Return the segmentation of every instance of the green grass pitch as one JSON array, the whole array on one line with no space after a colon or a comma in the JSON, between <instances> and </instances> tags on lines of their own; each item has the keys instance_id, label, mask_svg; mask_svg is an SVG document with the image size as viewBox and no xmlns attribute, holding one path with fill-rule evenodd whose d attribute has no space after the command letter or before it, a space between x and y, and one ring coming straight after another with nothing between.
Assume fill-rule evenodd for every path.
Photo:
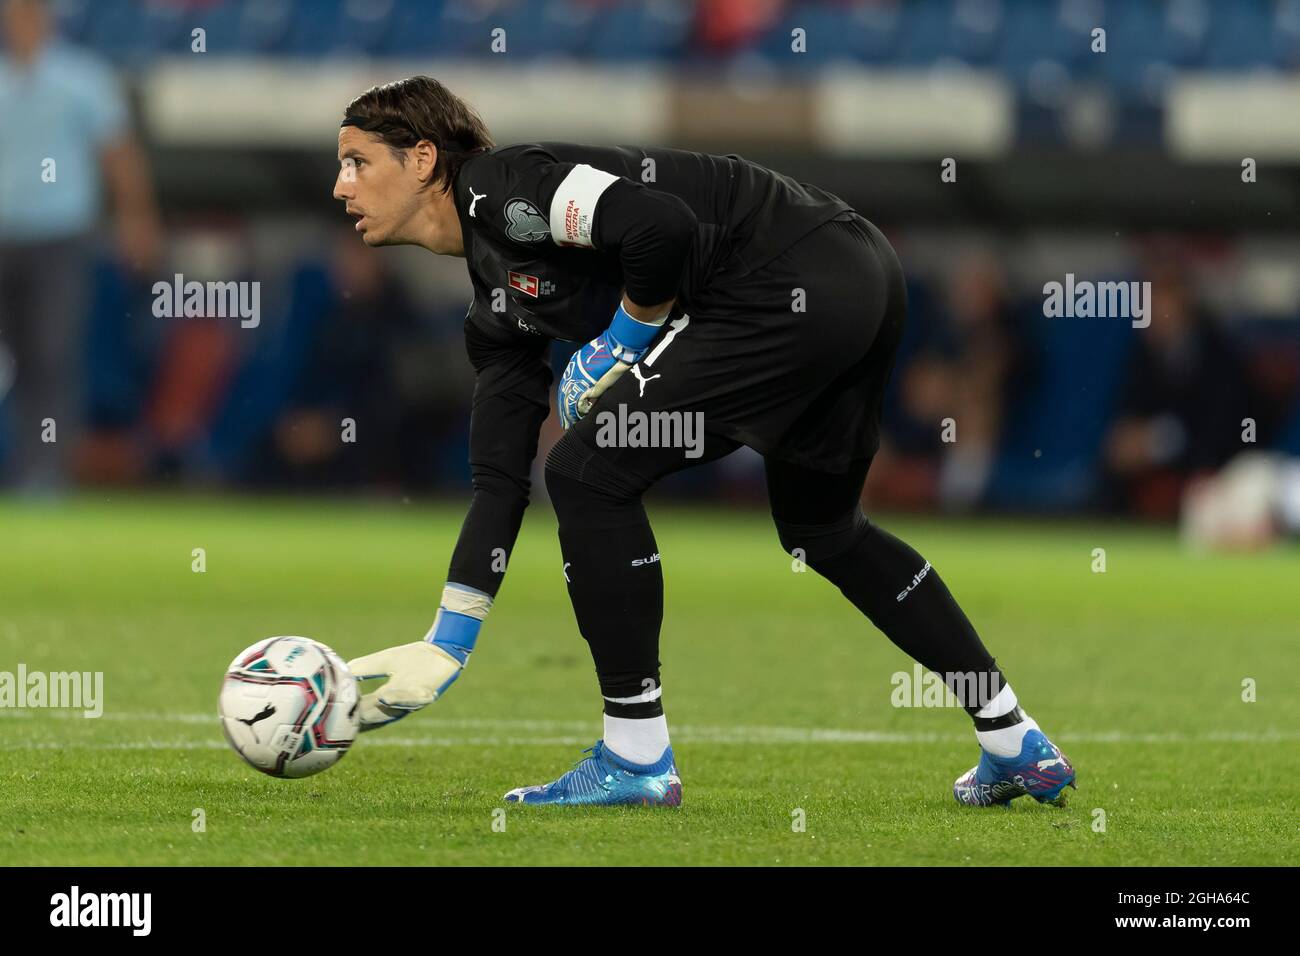
<instances>
[{"instance_id":1,"label":"green grass pitch","mask_svg":"<svg viewBox=\"0 0 1300 956\"><path fill-rule=\"evenodd\" d=\"M1181 550L1172 532L1105 525L881 520L932 561L965 607L1029 710L1075 762L1080 784L1064 810L1018 799L1009 810L958 807L950 783L978 757L967 718L959 709L891 707L891 675L912 664L816 573L794 573L765 513L649 506L664 559L666 610L663 643L665 698L685 789L681 810L501 808L506 789L556 777L598 736L600 706L590 661L567 602L550 508L531 507L503 589L466 674L442 702L400 724L364 737L335 769L301 781L274 780L247 768L225 744L214 716L220 675L237 650L267 635L306 634L349 656L421 637L432 618L461 509L346 502L96 497L54 507L0 502L0 670L104 671L105 715L97 721L54 711L0 710L0 862L8 864L643 864L1240 865L1293 863L1297 856L1300 735L1300 555L1294 547L1250 556L1204 557ZM192 548L206 549L206 573L191 571ZM1105 548L1106 573L1093 573L1093 548ZM1256 702L1241 699L1245 679L1256 681Z\"/></svg>"}]
</instances>

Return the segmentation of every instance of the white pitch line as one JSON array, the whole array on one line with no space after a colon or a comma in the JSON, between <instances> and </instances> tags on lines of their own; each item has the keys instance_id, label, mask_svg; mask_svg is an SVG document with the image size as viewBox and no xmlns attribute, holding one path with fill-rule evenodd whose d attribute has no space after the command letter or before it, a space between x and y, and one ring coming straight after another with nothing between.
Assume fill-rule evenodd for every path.
<instances>
[{"instance_id":1,"label":"white pitch line","mask_svg":"<svg viewBox=\"0 0 1300 956\"><path fill-rule=\"evenodd\" d=\"M593 721L554 721L476 718L427 721L423 729L445 732L426 736L368 734L358 739L359 747L539 746L587 747L595 738L596 727ZM728 727L683 725L672 728L677 742L732 745L792 744L921 744L970 742L970 734L883 731L840 728L810 728L740 725ZM1151 744L1224 743L1265 744L1300 741L1300 732L1269 731L1259 732L1221 731L1196 734L1168 733L1133 733L1118 731L1067 733L1055 735L1059 741L1072 744ZM158 740L105 742L60 740L0 743L0 750L90 749L103 750L223 749L227 744L216 738L195 740ZM217 727L217 716L198 714L117 714L116 721L191 723ZM444 734L454 729L499 730L501 734ZM62 713L61 717L72 717L76 714Z\"/></svg>"},{"instance_id":2,"label":"white pitch line","mask_svg":"<svg viewBox=\"0 0 1300 956\"><path fill-rule=\"evenodd\" d=\"M880 731L801 731L796 735L793 728L759 727L738 727L730 734L712 736L684 728L674 734L676 743L746 745L785 743L816 744L908 744L963 743L970 740L970 735L896 734ZM367 735L357 741L357 747L574 747L589 747L593 736L514 737L508 736L405 737ZM1177 744L1218 743L1267 744L1300 740L1300 734L1215 734L1193 735L1165 734L1085 734L1057 737L1070 743L1116 744L1139 743ZM4 750L223 750L228 747L224 740L124 740L111 743L75 743L68 741L49 740L0 744L0 753ZM773 736L746 734L755 731L785 730L790 734Z\"/></svg>"},{"instance_id":3,"label":"white pitch line","mask_svg":"<svg viewBox=\"0 0 1300 956\"><path fill-rule=\"evenodd\" d=\"M706 743L750 744L765 743L934 743L961 742L971 740L969 733L913 732L860 729L745 725L673 725L671 731L673 738ZM422 730L449 731L458 729L514 732L508 740L498 737L402 737L402 746L472 744L480 741L544 745L574 741L593 741L600 731L598 720L552 720L501 718L434 718L421 721ZM1176 732L1136 733L1121 730L1054 733L1053 738L1066 743L1276 743L1300 740L1300 731L1269 731L1214 731L1190 734ZM218 716L214 713L107 712L95 721L188 724L217 727ZM78 710L42 710L38 716L66 720L86 720ZM36 717L38 712L0 709L0 715ZM384 738L369 734L360 738L369 745ZM540 737L518 737L513 735L532 732L551 735ZM417 730L417 725L405 725L403 731Z\"/></svg>"},{"instance_id":4,"label":"white pitch line","mask_svg":"<svg viewBox=\"0 0 1300 956\"><path fill-rule=\"evenodd\" d=\"M558 729L585 730L595 725L589 720L571 720L567 721L485 718L437 718L430 722L438 727L501 727L525 730L551 730ZM214 711L206 713L124 712L106 711L98 720L113 722L157 722L179 724L196 724L217 725L218 714ZM47 717L55 719L84 719L80 711L74 708L69 709L25 710L0 709L0 717Z\"/></svg>"},{"instance_id":5,"label":"white pitch line","mask_svg":"<svg viewBox=\"0 0 1300 956\"><path fill-rule=\"evenodd\" d=\"M230 750L227 742L217 739L186 741L128 741L109 743L70 743L50 741L0 745L0 751L56 750L134 751L175 750ZM576 746L589 745L591 741L584 737L534 738L510 738L492 737L470 738L393 738L363 742L365 747L423 747L531 745Z\"/></svg>"}]
</instances>

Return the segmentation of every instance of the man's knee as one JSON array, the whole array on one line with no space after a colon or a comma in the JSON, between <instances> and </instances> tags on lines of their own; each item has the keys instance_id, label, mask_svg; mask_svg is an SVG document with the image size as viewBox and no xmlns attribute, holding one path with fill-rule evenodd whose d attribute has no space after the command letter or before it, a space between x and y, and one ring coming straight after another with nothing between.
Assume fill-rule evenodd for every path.
<instances>
[{"instance_id":1,"label":"man's knee","mask_svg":"<svg viewBox=\"0 0 1300 956\"><path fill-rule=\"evenodd\" d=\"M798 558L815 570L849 551L871 530L872 525L858 505L841 516L826 523L802 524L785 521L774 516L779 539L784 550Z\"/></svg>"},{"instance_id":2,"label":"man's knee","mask_svg":"<svg viewBox=\"0 0 1300 956\"><path fill-rule=\"evenodd\" d=\"M638 476L610 462L584 443L573 430L569 430L550 450L545 463L545 477L547 490L558 517L563 521L567 516L582 513L594 516L593 512L638 503L646 485Z\"/></svg>"}]
</instances>

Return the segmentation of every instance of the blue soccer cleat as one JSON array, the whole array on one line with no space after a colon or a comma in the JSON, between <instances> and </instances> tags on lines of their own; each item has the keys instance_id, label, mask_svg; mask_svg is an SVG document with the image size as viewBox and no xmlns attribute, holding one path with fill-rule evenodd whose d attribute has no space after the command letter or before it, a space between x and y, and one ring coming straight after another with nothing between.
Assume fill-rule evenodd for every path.
<instances>
[{"instance_id":1,"label":"blue soccer cleat","mask_svg":"<svg viewBox=\"0 0 1300 956\"><path fill-rule=\"evenodd\" d=\"M1028 794L1039 802L1065 806L1064 787L1075 787L1075 771L1066 757L1040 730L1032 729L1025 734L1020 755L1013 757L999 757L982 750L979 763L954 782L953 792L957 802L971 806L1009 805L1012 799Z\"/></svg>"},{"instance_id":2,"label":"blue soccer cleat","mask_svg":"<svg viewBox=\"0 0 1300 956\"><path fill-rule=\"evenodd\" d=\"M590 754L572 769L551 783L517 788L504 795L506 801L526 804L679 806L682 798L682 787L670 746L655 764L639 765L626 761L606 748L601 739L583 753Z\"/></svg>"}]
</instances>

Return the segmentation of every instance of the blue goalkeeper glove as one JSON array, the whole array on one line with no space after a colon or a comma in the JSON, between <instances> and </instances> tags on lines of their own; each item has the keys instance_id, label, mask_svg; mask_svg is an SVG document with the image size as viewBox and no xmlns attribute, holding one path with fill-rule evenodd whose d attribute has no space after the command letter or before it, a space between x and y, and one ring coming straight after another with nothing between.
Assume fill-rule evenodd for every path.
<instances>
[{"instance_id":1,"label":"blue goalkeeper glove","mask_svg":"<svg viewBox=\"0 0 1300 956\"><path fill-rule=\"evenodd\" d=\"M563 427L567 429L588 413L599 396L645 354L666 319L667 313L656 322L643 322L630 316L620 303L610 327L602 334L576 351L570 359L557 388L557 409Z\"/></svg>"}]
</instances>

